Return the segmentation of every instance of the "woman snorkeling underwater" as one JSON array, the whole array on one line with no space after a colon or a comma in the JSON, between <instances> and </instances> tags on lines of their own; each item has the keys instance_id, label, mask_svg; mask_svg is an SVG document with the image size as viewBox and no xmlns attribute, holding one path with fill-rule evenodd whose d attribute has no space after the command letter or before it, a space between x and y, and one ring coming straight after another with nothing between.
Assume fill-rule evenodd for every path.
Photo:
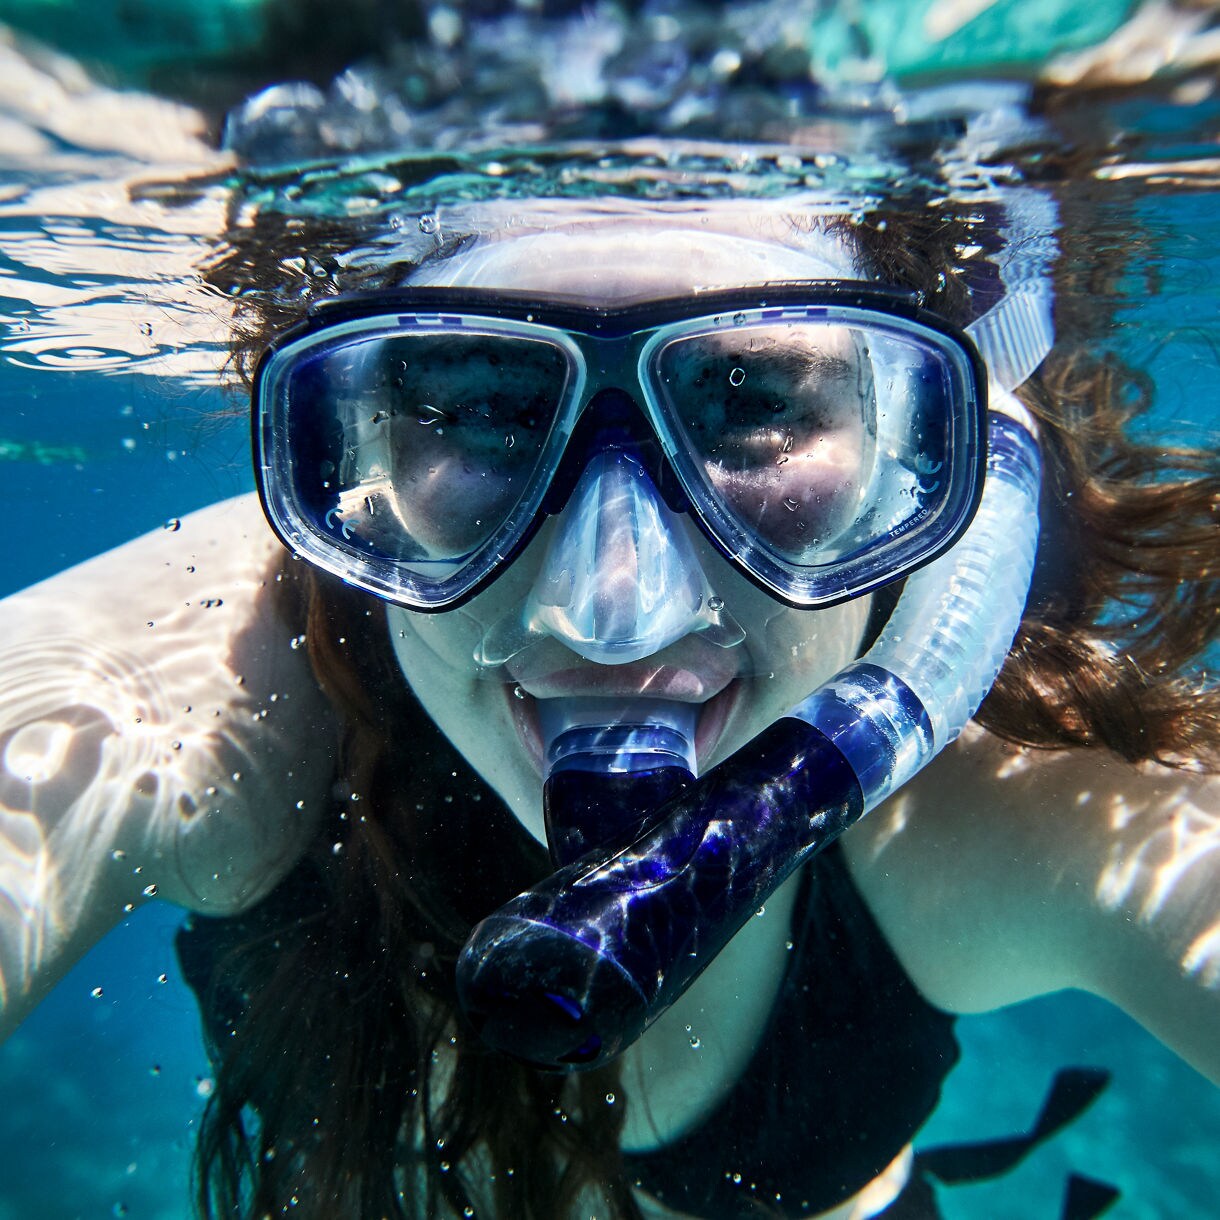
<instances>
[{"instance_id":1,"label":"woman snorkeling underwater","mask_svg":"<svg viewBox=\"0 0 1220 1220\"><path fill-rule=\"evenodd\" d=\"M800 187L748 194L741 150L665 143L554 155L551 196L508 196L350 222L268 209L232 229L206 275L238 302L236 360L254 388L259 492L196 514L5 602L4 805L40 850L0 941L7 1031L75 958L151 890L198 913L179 940L218 1069L201 1148L201 1204L213 1214L396 1215L935 1215L908 1149L956 1055L950 1014L981 1011L1069 986L1104 995L1213 1078L1219 1078L1217 900L1208 841L1216 801L1217 699L1191 673L1215 631L1215 458L1130 441L1117 371L1088 353L1097 319L1050 306L1087 255L1056 256L1054 208L1027 187L962 187L954 169L869 191L805 180L825 148L751 149L756 188L776 164ZM86 607L97 662L87 675L61 663ZM484 185L505 172L485 157Z\"/></svg>"}]
</instances>

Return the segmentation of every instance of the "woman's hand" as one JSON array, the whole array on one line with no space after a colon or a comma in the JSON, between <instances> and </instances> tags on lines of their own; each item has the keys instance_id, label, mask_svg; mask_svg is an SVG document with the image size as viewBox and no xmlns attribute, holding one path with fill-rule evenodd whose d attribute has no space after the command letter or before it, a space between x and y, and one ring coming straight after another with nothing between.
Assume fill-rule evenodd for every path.
<instances>
[{"instance_id":1,"label":"woman's hand","mask_svg":"<svg viewBox=\"0 0 1220 1220\"><path fill-rule=\"evenodd\" d=\"M241 910L265 895L295 862L316 825L330 781L334 727L295 632L276 607L281 554L252 495L216 505L0 602L0 1034L8 1033L85 950L139 903L154 895L215 915Z\"/></svg>"}]
</instances>

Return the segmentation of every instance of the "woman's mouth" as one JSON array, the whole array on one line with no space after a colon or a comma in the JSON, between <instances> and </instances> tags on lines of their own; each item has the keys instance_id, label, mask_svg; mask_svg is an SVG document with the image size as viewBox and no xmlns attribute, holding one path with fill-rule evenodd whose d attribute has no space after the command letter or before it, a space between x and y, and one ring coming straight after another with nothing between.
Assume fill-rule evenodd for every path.
<instances>
[{"instance_id":1,"label":"woman's mouth","mask_svg":"<svg viewBox=\"0 0 1220 1220\"><path fill-rule=\"evenodd\" d=\"M510 681L505 688L509 711L519 737L540 777L544 774L544 750L538 710L538 700L582 696L608 700L647 697L701 705L696 722L695 749L701 768L719 743L741 685L737 673L737 658L728 653L713 657L715 665L701 664L697 669L686 664L642 661L620 666L597 665L576 659L565 648L563 657L549 658L542 654L551 650L541 649L532 656L525 654L508 665Z\"/></svg>"}]
</instances>

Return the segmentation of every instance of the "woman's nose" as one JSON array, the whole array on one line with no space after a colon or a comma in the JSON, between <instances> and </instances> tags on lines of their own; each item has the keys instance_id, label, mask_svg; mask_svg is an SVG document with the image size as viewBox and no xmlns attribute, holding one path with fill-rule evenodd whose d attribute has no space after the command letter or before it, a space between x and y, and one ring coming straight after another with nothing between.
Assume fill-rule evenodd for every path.
<instances>
[{"instance_id":1,"label":"woman's nose","mask_svg":"<svg viewBox=\"0 0 1220 1220\"><path fill-rule=\"evenodd\" d=\"M587 660L603 664L626 664L654 654L698 627L707 616L708 582L684 525L666 505L644 466L628 450L615 448L595 456L585 468L558 520L526 604L525 621L559 640Z\"/></svg>"}]
</instances>

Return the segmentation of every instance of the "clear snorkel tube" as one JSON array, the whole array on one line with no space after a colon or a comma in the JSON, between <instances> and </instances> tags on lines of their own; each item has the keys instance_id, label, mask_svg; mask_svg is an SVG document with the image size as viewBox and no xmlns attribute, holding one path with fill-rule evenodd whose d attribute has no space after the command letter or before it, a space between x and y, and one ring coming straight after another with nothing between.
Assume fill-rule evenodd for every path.
<instances>
[{"instance_id":1,"label":"clear snorkel tube","mask_svg":"<svg viewBox=\"0 0 1220 1220\"><path fill-rule=\"evenodd\" d=\"M789 874L913 776L960 733L994 681L1018 627L1031 580L1037 540L1040 461L1031 418L1011 392L1035 370L1052 345L1051 292L1046 273L1053 247L1054 205L1035 191L1006 192L1010 225L1004 299L968 329L989 368L991 397L987 473L981 504L967 533L951 550L910 577L889 622L871 649L738 752L697 780L691 771L693 718L683 706L657 699L625 710L620 702L555 700L545 715L548 838L560 870L477 925L459 960L457 978L461 1005L485 1042L538 1066L559 1070L599 1066L622 1051L675 1000ZM599 846L628 841L631 845L613 855Z\"/></svg>"}]
</instances>

